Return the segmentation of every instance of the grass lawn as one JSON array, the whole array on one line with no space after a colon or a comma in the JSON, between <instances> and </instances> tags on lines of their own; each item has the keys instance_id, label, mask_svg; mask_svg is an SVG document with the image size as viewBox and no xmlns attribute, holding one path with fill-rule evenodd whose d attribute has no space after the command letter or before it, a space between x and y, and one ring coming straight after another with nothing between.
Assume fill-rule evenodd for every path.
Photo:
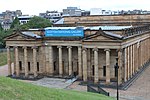
<instances>
[{"instance_id":1,"label":"grass lawn","mask_svg":"<svg viewBox=\"0 0 150 100\"><path fill-rule=\"evenodd\" d=\"M6 65L7 63L7 52L0 52L0 66Z\"/></svg>"},{"instance_id":2,"label":"grass lawn","mask_svg":"<svg viewBox=\"0 0 150 100\"><path fill-rule=\"evenodd\" d=\"M40 86L32 85L32 84L19 81L17 81L17 80L4 77L0 77L0 100L114 100L113 98L104 96L104 95L97 94L93 93L81 92L67 90L59 89L53 89Z\"/></svg>"},{"instance_id":3,"label":"grass lawn","mask_svg":"<svg viewBox=\"0 0 150 100\"><path fill-rule=\"evenodd\" d=\"M7 52L0 52L0 66L6 65L7 63ZM13 62L13 53L11 51L11 59Z\"/></svg>"}]
</instances>

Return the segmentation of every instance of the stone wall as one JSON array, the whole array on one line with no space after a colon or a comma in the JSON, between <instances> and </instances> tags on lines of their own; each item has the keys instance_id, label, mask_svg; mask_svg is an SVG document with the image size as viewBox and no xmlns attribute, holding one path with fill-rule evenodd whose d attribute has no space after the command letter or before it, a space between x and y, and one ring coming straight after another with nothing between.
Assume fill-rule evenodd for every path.
<instances>
[{"instance_id":1,"label":"stone wall","mask_svg":"<svg viewBox=\"0 0 150 100\"><path fill-rule=\"evenodd\" d=\"M127 26L134 25L141 25L150 24L150 15L146 14L148 15L105 15L97 16L99 15L95 16L86 16L76 17L78 16L70 17L64 17L64 24L69 25L69 24L71 25L72 23L72 26L90 26L105 25L129 25Z\"/></svg>"}]
</instances>

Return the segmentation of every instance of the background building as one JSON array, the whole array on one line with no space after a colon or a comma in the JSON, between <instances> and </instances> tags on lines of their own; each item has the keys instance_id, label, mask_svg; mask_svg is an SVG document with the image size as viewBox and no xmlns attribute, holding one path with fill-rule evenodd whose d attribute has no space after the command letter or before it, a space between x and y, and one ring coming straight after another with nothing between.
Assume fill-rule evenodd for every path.
<instances>
[{"instance_id":1,"label":"background building","mask_svg":"<svg viewBox=\"0 0 150 100\"><path fill-rule=\"evenodd\" d=\"M90 11L88 11L82 10L76 7L67 7L67 9L63 9L63 16L86 16L90 15Z\"/></svg>"},{"instance_id":2,"label":"background building","mask_svg":"<svg viewBox=\"0 0 150 100\"><path fill-rule=\"evenodd\" d=\"M40 13L39 16L50 20L53 24L54 23L56 22L62 18L62 13L57 11L46 11L46 13Z\"/></svg>"},{"instance_id":3,"label":"background building","mask_svg":"<svg viewBox=\"0 0 150 100\"><path fill-rule=\"evenodd\" d=\"M28 22L33 16L25 15L20 16L18 17L20 24L24 24Z\"/></svg>"},{"instance_id":4,"label":"background building","mask_svg":"<svg viewBox=\"0 0 150 100\"><path fill-rule=\"evenodd\" d=\"M15 18L16 17L18 17L22 15L22 14L21 10L12 11L8 10L6 10L6 11L1 13L0 16L0 22L4 30L6 30L10 29L11 24Z\"/></svg>"}]
</instances>

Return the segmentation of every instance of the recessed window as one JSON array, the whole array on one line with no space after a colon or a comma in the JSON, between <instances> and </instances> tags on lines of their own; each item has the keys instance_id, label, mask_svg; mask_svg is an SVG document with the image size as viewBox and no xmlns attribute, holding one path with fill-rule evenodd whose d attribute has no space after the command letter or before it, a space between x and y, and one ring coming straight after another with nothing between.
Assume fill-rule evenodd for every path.
<instances>
[{"instance_id":1,"label":"recessed window","mask_svg":"<svg viewBox=\"0 0 150 100\"><path fill-rule=\"evenodd\" d=\"M37 71L39 71L39 62L37 62Z\"/></svg>"},{"instance_id":2,"label":"recessed window","mask_svg":"<svg viewBox=\"0 0 150 100\"><path fill-rule=\"evenodd\" d=\"M94 65L92 65L92 75L96 74L95 73L94 69Z\"/></svg>"},{"instance_id":3,"label":"recessed window","mask_svg":"<svg viewBox=\"0 0 150 100\"><path fill-rule=\"evenodd\" d=\"M56 61L54 61L54 71L56 71Z\"/></svg>"},{"instance_id":4,"label":"recessed window","mask_svg":"<svg viewBox=\"0 0 150 100\"><path fill-rule=\"evenodd\" d=\"M115 67L115 77L117 77L117 67Z\"/></svg>"},{"instance_id":5,"label":"recessed window","mask_svg":"<svg viewBox=\"0 0 150 100\"><path fill-rule=\"evenodd\" d=\"M106 76L106 66L103 66L103 76Z\"/></svg>"},{"instance_id":6,"label":"recessed window","mask_svg":"<svg viewBox=\"0 0 150 100\"><path fill-rule=\"evenodd\" d=\"M19 69L22 70L22 63L23 62L19 61Z\"/></svg>"},{"instance_id":7,"label":"recessed window","mask_svg":"<svg viewBox=\"0 0 150 100\"><path fill-rule=\"evenodd\" d=\"M31 70L30 63L29 61L28 63L28 71L30 71Z\"/></svg>"}]
</instances>

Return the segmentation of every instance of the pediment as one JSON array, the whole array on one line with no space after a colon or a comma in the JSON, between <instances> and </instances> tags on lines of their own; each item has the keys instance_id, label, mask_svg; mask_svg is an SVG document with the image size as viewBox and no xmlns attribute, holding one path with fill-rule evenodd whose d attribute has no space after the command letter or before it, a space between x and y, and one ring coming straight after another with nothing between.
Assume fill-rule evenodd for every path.
<instances>
[{"instance_id":1,"label":"pediment","mask_svg":"<svg viewBox=\"0 0 150 100\"><path fill-rule=\"evenodd\" d=\"M104 32L101 30L99 31L94 34L87 36L84 38L82 39L85 41L111 41L120 40L123 38L121 36L108 32Z\"/></svg>"},{"instance_id":2,"label":"pediment","mask_svg":"<svg viewBox=\"0 0 150 100\"><path fill-rule=\"evenodd\" d=\"M36 40L34 38L24 35L20 33L14 33L10 35L5 38L6 42L8 40Z\"/></svg>"}]
</instances>

